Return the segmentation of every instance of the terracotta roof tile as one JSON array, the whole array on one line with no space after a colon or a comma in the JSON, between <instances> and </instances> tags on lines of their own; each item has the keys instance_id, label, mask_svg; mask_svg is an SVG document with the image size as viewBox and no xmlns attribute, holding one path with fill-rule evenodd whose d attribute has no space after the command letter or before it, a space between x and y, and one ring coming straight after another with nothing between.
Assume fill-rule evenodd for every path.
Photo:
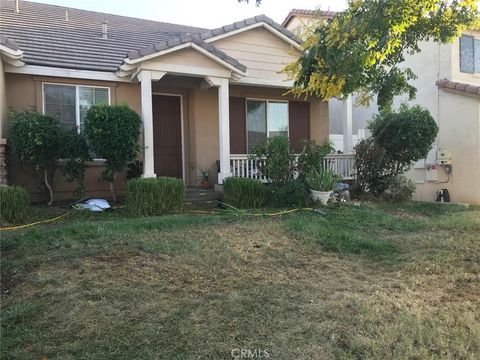
<instances>
[{"instance_id":1,"label":"terracotta roof tile","mask_svg":"<svg viewBox=\"0 0 480 360\"><path fill-rule=\"evenodd\" d=\"M452 81L445 79L436 81L436 85L441 89L446 90L444 91L449 91L463 95L472 96L476 98L480 98L480 86L464 83Z\"/></svg>"}]
</instances>

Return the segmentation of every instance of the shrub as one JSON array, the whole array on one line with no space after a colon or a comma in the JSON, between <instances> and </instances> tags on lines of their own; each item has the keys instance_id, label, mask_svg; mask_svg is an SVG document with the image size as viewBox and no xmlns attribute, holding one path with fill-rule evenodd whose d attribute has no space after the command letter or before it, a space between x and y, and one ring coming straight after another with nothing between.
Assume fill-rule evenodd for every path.
<instances>
[{"instance_id":1,"label":"shrub","mask_svg":"<svg viewBox=\"0 0 480 360\"><path fill-rule=\"evenodd\" d=\"M297 170L300 176L304 176L314 170L318 170L322 168L323 164L323 160L325 156L331 153L334 149L329 141L326 142L322 145L316 144L316 142L312 140L304 140L302 146L302 152L299 154L297 166Z\"/></svg>"},{"instance_id":2,"label":"shrub","mask_svg":"<svg viewBox=\"0 0 480 360\"><path fill-rule=\"evenodd\" d=\"M141 122L138 114L126 105L113 106L105 105L97 105L91 107L87 113L84 126L88 141L94 153L99 157L105 159L106 163L106 167L102 174L102 180L109 182L113 200L115 203L116 199L113 184L115 178L118 173L124 170L129 162L134 160L139 150L139 146L138 142L140 133L140 126Z\"/></svg>"},{"instance_id":3,"label":"shrub","mask_svg":"<svg viewBox=\"0 0 480 360\"><path fill-rule=\"evenodd\" d=\"M340 177L330 170L324 170L320 171L313 169L310 173L306 175L306 180L310 188L310 189L318 191L330 191L334 190L336 185L341 179Z\"/></svg>"},{"instance_id":4,"label":"shrub","mask_svg":"<svg viewBox=\"0 0 480 360\"><path fill-rule=\"evenodd\" d=\"M292 179L282 183L272 184L270 185L271 191L270 200L269 202L271 206L276 207L303 207L308 204L309 192L308 186L306 182L301 179Z\"/></svg>"},{"instance_id":5,"label":"shrub","mask_svg":"<svg viewBox=\"0 0 480 360\"><path fill-rule=\"evenodd\" d=\"M257 162L261 174L268 177L272 183L280 183L287 182L293 179L296 170L295 163L295 156L291 151L288 138L284 136L275 136L277 137L268 138L264 143L253 146L253 154L252 158L257 159L265 159L262 161Z\"/></svg>"},{"instance_id":6,"label":"shrub","mask_svg":"<svg viewBox=\"0 0 480 360\"><path fill-rule=\"evenodd\" d=\"M61 158L65 160L63 168L63 174L68 182L77 182L78 186L73 193L79 198L85 191L84 184L84 180L86 168L86 162L92 160L91 158L86 140L83 134L79 134L76 130L63 130L63 133L61 145Z\"/></svg>"},{"instance_id":7,"label":"shrub","mask_svg":"<svg viewBox=\"0 0 480 360\"><path fill-rule=\"evenodd\" d=\"M126 208L134 215L150 216L178 212L183 209L185 187L182 180L174 178L162 177L156 178L140 178L129 180L126 186Z\"/></svg>"},{"instance_id":8,"label":"shrub","mask_svg":"<svg viewBox=\"0 0 480 360\"><path fill-rule=\"evenodd\" d=\"M54 116L41 114L35 111L28 111L24 112L12 112L10 115L12 122L10 133L10 141L12 145L13 151L23 165L31 167L36 171L40 173L43 182L49 193L49 206L54 202L54 190L52 185L59 159L65 160L65 164L63 172L68 182L77 181L79 184L79 188L83 190L83 180L86 167L84 162L90 159L87 146L84 138L74 130L66 130L62 128L58 119Z\"/></svg>"},{"instance_id":9,"label":"shrub","mask_svg":"<svg viewBox=\"0 0 480 360\"><path fill-rule=\"evenodd\" d=\"M368 126L377 145L384 150L393 163L393 167L390 171L391 181L393 183L395 177L400 174L408 170L415 161L425 158L432 147L438 132L438 126L428 110L419 106L409 107L403 103L398 112L388 111L384 111L375 116Z\"/></svg>"},{"instance_id":10,"label":"shrub","mask_svg":"<svg viewBox=\"0 0 480 360\"><path fill-rule=\"evenodd\" d=\"M394 182L388 187L382 195L382 199L388 201L397 202L401 202L411 200L416 188L413 182L402 175L395 178Z\"/></svg>"},{"instance_id":11,"label":"shrub","mask_svg":"<svg viewBox=\"0 0 480 360\"><path fill-rule=\"evenodd\" d=\"M257 208L265 205L267 198L267 188L261 181L247 178L231 177L224 180L224 200L225 202L238 208Z\"/></svg>"},{"instance_id":12,"label":"shrub","mask_svg":"<svg viewBox=\"0 0 480 360\"><path fill-rule=\"evenodd\" d=\"M384 149L383 149L375 143L374 139L370 138L371 139L361 140L355 147L355 155L356 179L355 188L359 193L368 192L374 195L381 195L388 187L390 179L391 170L394 166L393 162L388 156Z\"/></svg>"},{"instance_id":13,"label":"shrub","mask_svg":"<svg viewBox=\"0 0 480 360\"><path fill-rule=\"evenodd\" d=\"M18 224L23 222L28 212L29 204L29 198L27 192L22 187L14 186L0 186L0 223Z\"/></svg>"}]
</instances>

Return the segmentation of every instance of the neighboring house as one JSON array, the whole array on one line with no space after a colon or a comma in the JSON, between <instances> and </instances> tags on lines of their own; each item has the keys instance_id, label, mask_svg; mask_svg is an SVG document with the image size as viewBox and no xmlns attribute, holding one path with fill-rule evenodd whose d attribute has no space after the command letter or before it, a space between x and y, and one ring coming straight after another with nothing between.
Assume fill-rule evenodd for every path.
<instances>
[{"instance_id":1,"label":"neighboring house","mask_svg":"<svg viewBox=\"0 0 480 360\"><path fill-rule=\"evenodd\" d=\"M418 104L428 109L439 125L439 132L434 148L425 160L419 161L407 175L417 186L415 199L433 202L436 198L436 192L440 189L448 189L452 201L480 205L480 31L465 31L463 35L450 44L439 44L431 41L421 43L421 52L412 56L406 56L406 62L401 66L410 67L418 77L413 83L417 90L417 97L409 104ZM337 100L331 100L329 106L330 139L335 139L335 134L346 134L353 135L365 128L368 122L378 110L374 104L368 107L353 107L348 112L348 105ZM294 32L292 17L302 17L302 23L321 17L316 10L310 13L303 10L293 10L283 24ZM408 99L399 97L395 99L394 105L397 107ZM450 167L444 165L451 165L452 172L448 174Z\"/></svg>"},{"instance_id":2,"label":"neighboring house","mask_svg":"<svg viewBox=\"0 0 480 360\"><path fill-rule=\"evenodd\" d=\"M168 176L182 178L188 186L196 185L199 168L209 167L214 175L211 183L220 183L238 169L239 159L247 159L246 154L252 145L277 134L288 134L293 146L301 139L309 138L321 143L328 138L328 104L315 98L305 100L283 95L291 85L281 70L302 52L298 38L285 28L263 15L211 30L23 1L2 0L0 17L1 53L0 72L1 137L8 139L8 121L5 108L10 107L17 111L35 109L45 113L57 115L65 126L81 129L86 112L93 104L127 104L141 115L143 123L142 141L145 146L142 155L145 177ZM27 187L35 200L43 196L38 181L13 160L8 167L9 182ZM104 165L100 159L89 164L86 176L87 195L104 196L108 194L108 185L97 180ZM70 198L74 187L60 179L56 185L57 198ZM117 186L122 186L124 180L120 176Z\"/></svg>"}]
</instances>

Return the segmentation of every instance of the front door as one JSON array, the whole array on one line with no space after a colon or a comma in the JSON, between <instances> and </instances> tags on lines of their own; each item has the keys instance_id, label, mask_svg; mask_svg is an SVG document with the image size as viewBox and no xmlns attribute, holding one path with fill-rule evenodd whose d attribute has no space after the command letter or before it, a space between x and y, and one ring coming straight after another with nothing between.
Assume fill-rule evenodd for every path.
<instances>
[{"instance_id":1,"label":"front door","mask_svg":"<svg viewBox=\"0 0 480 360\"><path fill-rule=\"evenodd\" d=\"M181 119L181 96L153 95L152 103L153 107L154 150L154 159L155 173L159 176L164 176L182 178L182 142Z\"/></svg>"}]
</instances>

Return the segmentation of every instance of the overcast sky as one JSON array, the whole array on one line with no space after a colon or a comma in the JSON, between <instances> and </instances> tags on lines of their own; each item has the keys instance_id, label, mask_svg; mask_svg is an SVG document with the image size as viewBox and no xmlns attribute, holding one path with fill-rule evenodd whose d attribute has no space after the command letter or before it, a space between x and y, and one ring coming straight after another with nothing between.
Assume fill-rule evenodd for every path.
<instances>
[{"instance_id":1,"label":"overcast sky","mask_svg":"<svg viewBox=\"0 0 480 360\"><path fill-rule=\"evenodd\" d=\"M255 0L250 0L250 4L240 3L235 0L34 0L39 2L76 8L154 20L210 28L217 27L260 14L265 14L277 22L281 23L292 8L309 9L321 8L323 10L340 10L344 8L347 0L263 0L259 7L255 7Z\"/></svg>"}]
</instances>

